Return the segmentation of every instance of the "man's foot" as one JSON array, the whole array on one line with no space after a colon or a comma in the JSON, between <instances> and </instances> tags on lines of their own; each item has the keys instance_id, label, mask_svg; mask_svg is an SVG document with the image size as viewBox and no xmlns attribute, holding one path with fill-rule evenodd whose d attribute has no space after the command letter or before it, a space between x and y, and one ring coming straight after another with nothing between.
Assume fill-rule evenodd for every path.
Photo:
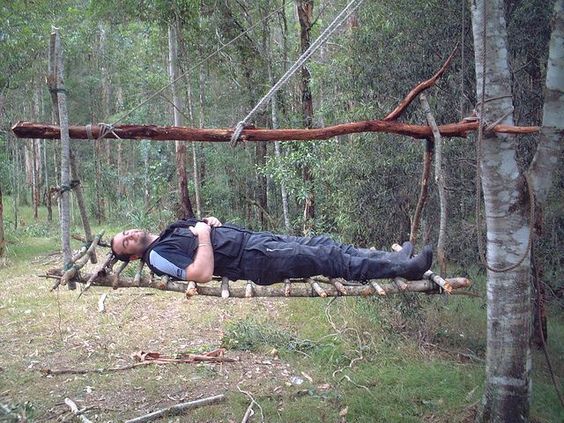
<instances>
[{"instance_id":1,"label":"man's foot","mask_svg":"<svg viewBox=\"0 0 564 423\"><path fill-rule=\"evenodd\" d=\"M412 258L407 261L404 268L399 276L403 277L409 280L421 280L425 272L431 268L433 255L431 246L427 244L423 249L421 253Z\"/></svg>"},{"instance_id":2,"label":"man's foot","mask_svg":"<svg viewBox=\"0 0 564 423\"><path fill-rule=\"evenodd\" d=\"M402 249L400 252L400 253L402 256L407 258L411 258L413 251L413 245L411 242L407 241L402 244Z\"/></svg>"}]
</instances>

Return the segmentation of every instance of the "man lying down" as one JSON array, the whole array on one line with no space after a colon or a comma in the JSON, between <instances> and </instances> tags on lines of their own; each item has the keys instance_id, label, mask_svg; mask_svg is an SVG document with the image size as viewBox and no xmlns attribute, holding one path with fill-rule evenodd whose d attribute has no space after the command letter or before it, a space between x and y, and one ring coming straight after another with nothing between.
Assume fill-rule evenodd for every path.
<instances>
[{"instance_id":1,"label":"man lying down","mask_svg":"<svg viewBox=\"0 0 564 423\"><path fill-rule=\"evenodd\" d=\"M267 232L255 232L232 225L221 223L216 217L208 217L199 221L195 219L182 219L170 225L159 235L137 229L129 229L115 235L111 241L111 249L116 258L123 261L142 259L154 273L160 276L167 275L177 279L204 283L210 281L213 275L226 277L232 280L251 280L257 284L268 285L290 278L303 278L318 275L356 281L400 277L410 280L419 280L432 265L432 249L427 245L419 255L412 257L413 245L406 241L401 252L387 252L370 249L357 248L351 245L337 243L327 236L303 237L280 235Z\"/></svg>"}]
</instances>

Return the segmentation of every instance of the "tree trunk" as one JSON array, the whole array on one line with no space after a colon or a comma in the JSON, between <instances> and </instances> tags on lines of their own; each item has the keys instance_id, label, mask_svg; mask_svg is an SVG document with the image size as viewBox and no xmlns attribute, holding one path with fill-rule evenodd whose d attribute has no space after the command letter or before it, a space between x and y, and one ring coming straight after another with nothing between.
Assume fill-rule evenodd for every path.
<instances>
[{"instance_id":1,"label":"tree trunk","mask_svg":"<svg viewBox=\"0 0 564 423\"><path fill-rule=\"evenodd\" d=\"M177 22L169 24L168 30L169 52L169 60L168 67L171 84L173 101L173 117L175 126L182 126L182 118L180 112L182 108L180 97L178 95L178 84L175 82L178 77L178 47ZM176 141L175 144L177 177L178 185L180 212L182 217L194 217L192 206L188 194L188 188L186 168L186 143L182 141Z\"/></svg>"},{"instance_id":2,"label":"tree trunk","mask_svg":"<svg viewBox=\"0 0 564 423\"><path fill-rule=\"evenodd\" d=\"M12 155L12 161L14 164L12 174L12 198L14 221L14 230L17 230L18 226L19 218L19 187L17 175L18 170L20 165L16 142L13 142Z\"/></svg>"},{"instance_id":3,"label":"tree trunk","mask_svg":"<svg viewBox=\"0 0 564 423\"><path fill-rule=\"evenodd\" d=\"M40 203L40 192L39 183L41 167L40 165L41 159L38 148L40 141L39 139L33 139L30 144L31 148L31 186L33 217L36 222L38 219L38 211ZM39 96L38 89L34 89L33 102L32 108L34 117L39 120L39 111L40 107L39 102Z\"/></svg>"},{"instance_id":4,"label":"tree trunk","mask_svg":"<svg viewBox=\"0 0 564 423\"><path fill-rule=\"evenodd\" d=\"M45 205L47 209L47 218L48 222L52 222L53 218L52 211L52 205L50 192L49 181L49 175L47 155L47 147L48 145L46 140L43 140L43 147L42 151L43 153L44 175L44 197Z\"/></svg>"},{"instance_id":5,"label":"tree trunk","mask_svg":"<svg viewBox=\"0 0 564 423\"><path fill-rule=\"evenodd\" d=\"M306 163L302 169L302 177L306 192L303 215L304 221L303 231L305 235L310 232L315 214L315 199L314 182L312 173L309 164ZM314 5L313 0L296 0L300 27L300 35L301 53L303 53L310 47L311 41L311 29L313 21L313 11ZM302 68L300 85L301 91L301 98L304 127L309 129L313 127L313 106L312 95L310 85L311 75L305 64Z\"/></svg>"},{"instance_id":6,"label":"tree trunk","mask_svg":"<svg viewBox=\"0 0 564 423\"><path fill-rule=\"evenodd\" d=\"M70 244L70 203L69 199L70 191L70 143L68 123L68 114L66 102L66 94L64 90L63 74L64 76L63 55L61 41L57 28L51 35L51 59L53 62L51 69L55 71L54 75L55 87L57 95L59 116L61 133L61 180L60 184L61 190L60 206L61 212L60 221L62 248L64 264L66 270L71 264L72 258ZM68 286L69 289L76 289L76 285L73 281L69 281Z\"/></svg>"},{"instance_id":7,"label":"tree trunk","mask_svg":"<svg viewBox=\"0 0 564 423\"><path fill-rule=\"evenodd\" d=\"M561 116L564 112L564 105L562 101L564 90L564 1L558 0L555 4L554 26L549 46L549 57L547 67L545 98L543 113L543 122L540 137L540 141L529 171L530 180L534 188L536 203L536 216L535 231L538 238L542 235L542 208L547 199L556 167L562 154L564 127ZM539 262L535 262L534 275L537 292L537 300L535 312L535 340L538 345L544 345L547 336L546 327L546 318L543 305L544 295L544 285L542 281L542 268Z\"/></svg>"},{"instance_id":8,"label":"tree trunk","mask_svg":"<svg viewBox=\"0 0 564 423\"><path fill-rule=\"evenodd\" d=\"M100 35L99 40L99 63L101 75L102 119L107 119L111 114L111 81L109 67L110 60L107 51L107 39L109 26L104 23L99 23L99 30ZM107 165L111 166L112 150L111 152L112 141L104 139L102 142L105 160Z\"/></svg>"},{"instance_id":9,"label":"tree trunk","mask_svg":"<svg viewBox=\"0 0 564 423\"><path fill-rule=\"evenodd\" d=\"M0 257L3 257L5 253L5 240L4 229L3 210L3 200L2 191L2 187L0 184Z\"/></svg>"},{"instance_id":10,"label":"tree trunk","mask_svg":"<svg viewBox=\"0 0 564 423\"><path fill-rule=\"evenodd\" d=\"M481 182L483 190L487 232L487 262L492 268L499 269L517 265L514 269L502 272L488 270L487 279L487 332L486 383L482 408L477 419L486 422L512 422L527 421L529 416L531 376L531 352L530 348L531 318L530 260L527 252L529 229L527 220L528 200L523 190L524 182L517 166L514 141L510 136L484 131L479 160L482 175ZM507 35L502 0L478 0L472 4L472 15L478 103L482 97L482 82L485 78L485 104L480 109L482 123L486 125L503 117L502 123L513 125L511 79L508 63ZM528 255L519 266L518 261L524 254ZM486 26L484 35L484 21Z\"/></svg>"},{"instance_id":11,"label":"tree trunk","mask_svg":"<svg viewBox=\"0 0 564 423\"><path fill-rule=\"evenodd\" d=\"M89 222L85 204L84 199L80 176L79 174L75 156L72 150L70 152L70 161L72 180L76 185L73 189L77 202L82 221L86 239L90 242L93 238L91 228ZM95 259L91 262L95 263Z\"/></svg>"}]
</instances>

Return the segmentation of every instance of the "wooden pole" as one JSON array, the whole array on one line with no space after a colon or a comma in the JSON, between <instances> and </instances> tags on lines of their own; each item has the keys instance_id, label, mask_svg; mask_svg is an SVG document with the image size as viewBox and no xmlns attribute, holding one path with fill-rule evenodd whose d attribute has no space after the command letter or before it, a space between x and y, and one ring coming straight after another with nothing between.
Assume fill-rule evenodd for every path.
<instances>
[{"instance_id":1,"label":"wooden pole","mask_svg":"<svg viewBox=\"0 0 564 423\"><path fill-rule=\"evenodd\" d=\"M48 79L51 93L55 93L57 100L60 127L59 134L61 141L61 181L60 220L62 248L64 264L64 268L67 269L71 266L72 255L70 245L70 203L69 199L70 191L70 142L66 96L63 76L64 72L63 55L60 35L58 28L53 28L50 39L50 73ZM76 284L72 280L67 284L70 290L76 289Z\"/></svg>"},{"instance_id":2,"label":"wooden pole","mask_svg":"<svg viewBox=\"0 0 564 423\"><path fill-rule=\"evenodd\" d=\"M297 141L326 140L342 135L366 132L377 132L403 135L418 139L425 139L433 136L431 127L424 125L414 125L396 121L370 120L340 124L323 128L305 129L266 129L248 128L243 130L240 140L242 142L271 141ZM147 125L114 125L113 132L107 133L106 138L116 139L118 137L122 139L153 140L167 141L176 140L211 142L230 142L233 129L229 128L217 129L206 129L183 127ZM17 138L31 138L60 139L60 126L50 124L20 121L11 128ZM475 132L479 125L477 121L464 121L455 123L438 126L440 134L444 137L466 137L469 132ZM498 124L492 128L493 132L509 134L529 134L539 132L539 126L515 126ZM74 139L89 139L86 126L69 126L70 136ZM92 139L99 137L102 129L101 125L92 125Z\"/></svg>"},{"instance_id":3,"label":"wooden pole","mask_svg":"<svg viewBox=\"0 0 564 423\"><path fill-rule=\"evenodd\" d=\"M446 266L445 243L446 236L447 214L447 201L446 192L444 171L442 167L442 139L435 120L430 108L426 95L421 93L420 98L427 120L432 129L435 143L435 182L437 185L440 204L440 216L439 233L437 245L437 253L440 270L440 275L444 277L447 271Z\"/></svg>"}]
</instances>

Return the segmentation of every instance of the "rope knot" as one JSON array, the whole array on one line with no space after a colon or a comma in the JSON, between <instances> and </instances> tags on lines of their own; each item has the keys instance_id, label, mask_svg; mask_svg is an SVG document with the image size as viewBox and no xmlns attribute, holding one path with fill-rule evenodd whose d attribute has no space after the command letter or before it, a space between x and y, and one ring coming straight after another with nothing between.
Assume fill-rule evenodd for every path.
<instances>
[{"instance_id":1,"label":"rope knot","mask_svg":"<svg viewBox=\"0 0 564 423\"><path fill-rule=\"evenodd\" d=\"M231 137L230 144L231 148L236 146L238 142L242 132L246 125L246 124L245 120L239 121L235 128Z\"/></svg>"}]
</instances>

